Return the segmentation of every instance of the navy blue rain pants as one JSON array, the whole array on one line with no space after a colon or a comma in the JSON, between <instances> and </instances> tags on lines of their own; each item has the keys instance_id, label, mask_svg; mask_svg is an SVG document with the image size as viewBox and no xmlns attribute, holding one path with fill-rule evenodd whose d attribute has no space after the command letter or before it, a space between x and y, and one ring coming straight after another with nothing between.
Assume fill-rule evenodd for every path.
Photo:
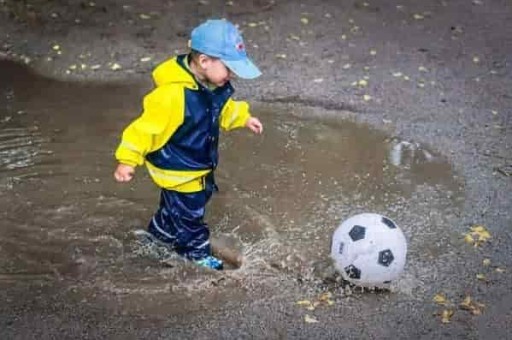
<instances>
[{"instance_id":1,"label":"navy blue rain pants","mask_svg":"<svg viewBox=\"0 0 512 340\"><path fill-rule=\"evenodd\" d=\"M204 190L192 193L184 193L163 189L161 193L160 206L148 226L148 231L161 241L168 244L173 247L179 255L191 260L197 260L205 257L211 255L211 247L209 241L209 230L207 225L204 221L205 209L207 203L211 197L213 192L217 191L212 172L204 177Z\"/></svg>"}]
</instances>

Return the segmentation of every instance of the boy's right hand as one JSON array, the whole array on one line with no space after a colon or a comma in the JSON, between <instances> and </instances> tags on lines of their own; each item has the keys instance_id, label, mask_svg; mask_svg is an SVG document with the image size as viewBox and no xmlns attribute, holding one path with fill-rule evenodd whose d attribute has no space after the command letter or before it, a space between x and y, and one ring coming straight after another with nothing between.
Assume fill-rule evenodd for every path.
<instances>
[{"instance_id":1,"label":"boy's right hand","mask_svg":"<svg viewBox=\"0 0 512 340\"><path fill-rule=\"evenodd\" d=\"M126 182L130 181L133 177L135 172L135 168L133 166L122 164L118 164L118 165L114 173L114 175L115 179L119 182Z\"/></svg>"}]
</instances>

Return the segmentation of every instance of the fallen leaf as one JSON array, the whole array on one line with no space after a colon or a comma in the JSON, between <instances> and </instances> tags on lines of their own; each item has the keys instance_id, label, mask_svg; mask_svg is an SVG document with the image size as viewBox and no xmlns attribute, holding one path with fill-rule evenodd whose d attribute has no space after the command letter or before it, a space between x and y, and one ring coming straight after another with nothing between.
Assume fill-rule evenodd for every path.
<instances>
[{"instance_id":1,"label":"fallen leaf","mask_svg":"<svg viewBox=\"0 0 512 340\"><path fill-rule=\"evenodd\" d=\"M348 39L347 38L347 37L344 33L342 36L341 34L341 39L344 40Z\"/></svg>"},{"instance_id":2,"label":"fallen leaf","mask_svg":"<svg viewBox=\"0 0 512 340\"><path fill-rule=\"evenodd\" d=\"M445 296L441 294L437 294L433 297L433 301L438 304L441 305L445 305L447 302L447 300Z\"/></svg>"},{"instance_id":3,"label":"fallen leaf","mask_svg":"<svg viewBox=\"0 0 512 340\"><path fill-rule=\"evenodd\" d=\"M58 45L53 45L52 48L55 52L56 51L60 50L60 46Z\"/></svg>"},{"instance_id":4,"label":"fallen leaf","mask_svg":"<svg viewBox=\"0 0 512 340\"><path fill-rule=\"evenodd\" d=\"M472 301L470 296L468 294L460 304L460 307L463 309L470 309L472 304Z\"/></svg>"},{"instance_id":5,"label":"fallen leaf","mask_svg":"<svg viewBox=\"0 0 512 340\"><path fill-rule=\"evenodd\" d=\"M325 80L322 78L317 78L312 81L315 83L321 83Z\"/></svg>"},{"instance_id":6,"label":"fallen leaf","mask_svg":"<svg viewBox=\"0 0 512 340\"><path fill-rule=\"evenodd\" d=\"M443 310L442 314L441 315L441 322L446 324L450 322L450 320L454 314L454 311L452 310Z\"/></svg>"},{"instance_id":7,"label":"fallen leaf","mask_svg":"<svg viewBox=\"0 0 512 340\"><path fill-rule=\"evenodd\" d=\"M140 13L139 18L143 20L147 20L151 19L151 16L146 14L141 14Z\"/></svg>"},{"instance_id":8,"label":"fallen leaf","mask_svg":"<svg viewBox=\"0 0 512 340\"><path fill-rule=\"evenodd\" d=\"M505 269L501 268L496 268L495 271L499 273L504 273L505 271Z\"/></svg>"},{"instance_id":9,"label":"fallen leaf","mask_svg":"<svg viewBox=\"0 0 512 340\"><path fill-rule=\"evenodd\" d=\"M464 241L468 243L472 244L476 241L474 240L472 235L468 233L469 234L465 234Z\"/></svg>"},{"instance_id":10,"label":"fallen leaf","mask_svg":"<svg viewBox=\"0 0 512 340\"><path fill-rule=\"evenodd\" d=\"M370 55L374 56L375 55L377 54L377 51L373 49L371 50L370 51Z\"/></svg>"},{"instance_id":11,"label":"fallen leaf","mask_svg":"<svg viewBox=\"0 0 512 340\"><path fill-rule=\"evenodd\" d=\"M424 19L424 16L420 14L414 14L413 17L415 20L420 20Z\"/></svg>"},{"instance_id":12,"label":"fallen leaf","mask_svg":"<svg viewBox=\"0 0 512 340\"><path fill-rule=\"evenodd\" d=\"M110 68L115 71L120 69L122 68L121 65L117 64L119 63L114 63Z\"/></svg>"},{"instance_id":13,"label":"fallen leaf","mask_svg":"<svg viewBox=\"0 0 512 340\"><path fill-rule=\"evenodd\" d=\"M287 57L287 55L285 54L276 54L276 57L279 59L286 59Z\"/></svg>"},{"instance_id":14,"label":"fallen leaf","mask_svg":"<svg viewBox=\"0 0 512 340\"><path fill-rule=\"evenodd\" d=\"M305 17L302 17L300 20L302 24L306 25L309 24L309 19Z\"/></svg>"},{"instance_id":15,"label":"fallen leaf","mask_svg":"<svg viewBox=\"0 0 512 340\"><path fill-rule=\"evenodd\" d=\"M297 301L296 304L299 305L310 305L312 304L311 301L307 300L299 300L301 301Z\"/></svg>"},{"instance_id":16,"label":"fallen leaf","mask_svg":"<svg viewBox=\"0 0 512 340\"><path fill-rule=\"evenodd\" d=\"M308 323L318 323L319 321L314 317L307 315L305 315L305 322Z\"/></svg>"},{"instance_id":17,"label":"fallen leaf","mask_svg":"<svg viewBox=\"0 0 512 340\"><path fill-rule=\"evenodd\" d=\"M482 262L483 265L485 266L489 266L491 264L491 260L489 259L484 259Z\"/></svg>"},{"instance_id":18,"label":"fallen leaf","mask_svg":"<svg viewBox=\"0 0 512 340\"><path fill-rule=\"evenodd\" d=\"M491 238L491 236L487 229L484 226L480 225L476 225L470 228L473 235L478 237L478 241L483 242L484 242Z\"/></svg>"},{"instance_id":19,"label":"fallen leaf","mask_svg":"<svg viewBox=\"0 0 512 340\"><path fill-rule=\"evenodd\" d=\"M368 83L366 80L362 79L358 81L358 86L361 87L365 87L369 84Z\"/></svg>"},{"instance_id":20,"label":"fallen leaf","mask_svg":"<svg viewBox=\"0 0 512 340\"><path fill-rule=\"evenodd\" d=\"M480 58L478 56L474 56L472 60L473 60L473 63L478 64L480 62Z\"/></svg>"},{"instance_id":21,"label":"fallen leaf","mask_svg":"<svg viewBox=\"0 0 512 340\"><path fill-rule=\"evenodd\" d=\"M369 101L373 98L369 95L365 94L364 96L363 94L363 100L365 101Z\"/></svg>"},{"instance_id":22,"label":"fallen leaf","mask_svg":"<svg viewBox=\"0 0 512 340\"><path fill-rule=\"evenodd\" d=\"M485 281L487 280L485 275L480 273L476 275L476 278L479 280Z\"/></svg>"},{"instance_id":23,"label":"fallen leaf","mask_svg":"<svg viewBox=\"0 0 512 340\"><path fill-rule=\"evenodd\" d=\"M423 66L419 66L418 70L421 72L428 72L428 69Z\"/></svg>"},{"instance_id":24,"label":"fallen leaf","mask_svg":"<svg viewBox=\"0 0 512 340\"><path fill-rule=\"evenodd\" d=\"M350 69L351 68L351 64L347 63L348 64L344 64L342 68L345 69Z\"/></svg>"},{"instance_id":25,"label":"fallen leaf","mask_svg":"<svg viewBox=\"0 0 512 340\"><path fill-rule=\"evenodd\" d=\"M142 62L147 62L152 60L152 58L150 57L144 57L139 60Z\"/></svg>"},{"instance_id":26,"label":"fallen leaf","mask_svg":"<svg viewBox=\"0 0 512 340\"><path fill-rule=\"evenodd\" d=\"M402 77L402 73L400 72L395 72L391 74L395 77Z\"/></svg>"}]
</instances>

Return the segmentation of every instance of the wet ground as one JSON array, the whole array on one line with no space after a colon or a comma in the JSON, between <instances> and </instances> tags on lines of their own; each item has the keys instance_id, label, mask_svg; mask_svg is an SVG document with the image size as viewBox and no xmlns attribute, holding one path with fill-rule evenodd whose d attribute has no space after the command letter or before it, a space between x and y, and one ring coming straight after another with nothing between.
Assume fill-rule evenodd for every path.
<instances>
[{"instance_id":1,"label":"wet ground","mask_svg":"<svg viewBox=\"0 0 512 340\"><path fill-rule=\"evenodd\" d=\"M100 6L93 3L26 2L0 1L5 20L2 55L23 61L54 79L30 73L29 68L9 61L0 61L0 300L0 334L7 338L399 338L510 338L510 246L511 198L510 165L510 73L510 5L503 1L404 4L307 2L301 4L252 1L241 7L218 2L180 3L106 2ZM174 49L184 48L186 32L198 19L219 12L242 24L252 52L266 75L255 83L236 83L240 96L254 97L253 113L266 125L263 137L239 131L223 135L217 180L221 190L209 204L208 219L217 242L243 257L242 266L220 273L198 269L174 257L159 261L163 248L138 246L131 232L146 225L156 206L159 194L142 168L131 185L118 185L112 180L113 154L121 130L140 110L140 97L151 88L146 79L154 62L141 61L144 56L161 59ZM391 216L402 228L410 244L404 275L386 293L362 291L341 285L326 260L331 234L342 219L366 210ZM492 241L477 249L463 242L464 235L475 222L490 228ZM457 307L467 294L487 306L479 317ZM453 302L439 307L431 298L441 292ZM455 311L450 323L442 324L439 313L449 308ZM304 299L319 302L312 311L295 303ZM191 14L168 21L167 12ZM123 29L107 22L117 21L130 24ZM328 291L332 305L320 296ZM490 259L491 266L482 266L483 259ZM123 78L123 82L96 81Z\"/></svg>"},{"instance_id":2,"label":"wet ground","mask_svg":"<svg viewBox=\"0 0 512 340\"><path fill-rule=\"evenodd\" d=\"M119 132L139 104L133 98L145 89L141 86L97 85L54 81L31 73L27 67L5 61L0 64L0 71L4 76L0 84L3 119L0 132L2 159L2 193L0 198L3 209L1 252L2 283L8 287L14 283L58 287L81 300L97 295L104 298L114 295L127 304L121 309L137 307L138 313L177 314L195 312L196 304L175 304L181 299L189 300L189 293L203 296L213 308L220 308L225 300L243 302L252 284L265 285L279 278L306 283L304 288L323 291L326 280L337 281L328 260L331 235L342 219L357 213L369 211L383 213L398 221L410 240L409 265L403 279L393 283L395 292L411 295L417 290L423 290L425 271L433 270L432 260L447 255L459 234L442 233L443 222L460 210L463 198L459 181L448 163L440 156L416 143L406 142L367 127L326 115L312 115L305 109L297 109L286 114L277 114L271 105L256 106L254 113L266 124L265 134L260 137L239 131L223 136L217 180L221 189L209 207L208 219L217 242L243 257L242 266L222 275L200 270L157 248L139 245L132 234L135 229L144 227L156 206L158 192L142 169L134 186L122 186L112 180L112 151L118 141ZM416 197L419 188L438 204L435 214L439 222L427 230L418 230L414 215L420 215L423 198ZM343 289L332 286L332 294L344 294ZM413 201L418 207L410 211ZM216 295L211 296L212 284Z\"/></svg>"}]
</instances>

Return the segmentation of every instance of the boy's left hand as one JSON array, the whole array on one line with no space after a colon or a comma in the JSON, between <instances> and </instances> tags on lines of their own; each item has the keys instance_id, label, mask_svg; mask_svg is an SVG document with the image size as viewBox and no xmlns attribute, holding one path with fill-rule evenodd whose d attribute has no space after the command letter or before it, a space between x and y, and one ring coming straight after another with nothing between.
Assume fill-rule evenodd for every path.
<instances>
[{"instance_id":1,"label":"boy's left hand","mask_svg":"<svg viewBox=\"0 0 512 340\"><path fill-rule=\"evenodd\" d=\"M255 117L250 117L247 121L245 126L248 128L253 132L257 134L261 134L263 131L263 126L259 119Z\"/></svg>"}]
</instances>

